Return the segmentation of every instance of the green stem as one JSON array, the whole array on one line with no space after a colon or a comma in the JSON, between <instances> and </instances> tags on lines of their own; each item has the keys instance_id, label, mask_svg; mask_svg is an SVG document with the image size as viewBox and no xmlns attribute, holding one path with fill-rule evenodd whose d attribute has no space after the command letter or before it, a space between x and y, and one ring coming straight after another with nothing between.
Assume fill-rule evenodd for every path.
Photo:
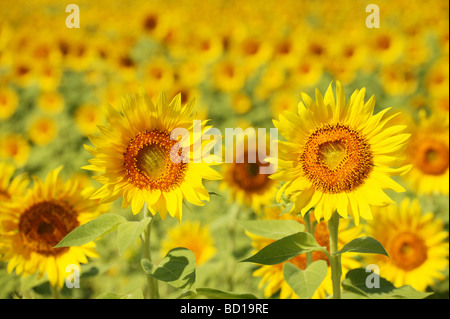
<instances>
[{"instance_id":1,"label":"green stem","mask_svg":"<svg viewBox=\"0 0 450 319\"><path fill-rule=\"evenodd\" d=\"M303 219L305 223L306 232L307 232L313 235L310 218L310 212L307 212L303 218ZM307 254L306 252L306 267L308 267L312 262L312 252L308 252Z\"/></svg>"},{"instance_id":2,"label":"green stem","mask_svg":"<svg viewBox=\"0 0 450 319\"><path fill-rule=\"evenodd\" d=\"M340 254L336 254L338 251L338 241L339 219L339 214L335 211L331 218L328 222L329 238L330 250L329 259L331 270L331 274L333 290L333 299L341 299L341 279L342 273L341 258Z\"/></svg>"},{"instance_id":3,"label":"green stem","mask_svg":"<svg viewBox=\"0 0 450 319\"><path fill-rule=\"evenodd\" d=\"M60 299L60 291L59 287L55 286L52 286L51 289L52 295L54 300L55 299Z\"/></svg>"},{"instance_id":4,"label":"green stem","mask_svg":"<svg viewBox=\"0 0 450 319\"><path fill-rule=\"evenodd\" d=\"M228 265L228 289L233 292L234 286L234 282L233 278L235 267L235 260L234 255L236 236L236 221L239 210L239 206L237 203L233 203L228 213L230 218L229 222L228 235L228 247L230 255L230 259Z\"/></svg>"},{"instance_id":5,"label":"green stem","mask_svg":"<svg viewBox=\"0 0 450 319\"><path fill-rule=\"evenodd\" d=\"M144 232L143 245L143 258L145 258L152 262L151 253L151 228L154 221L154 217L150 213L147 207L147 204L145 203L143 208L144 212L144 218L148 217L152 218ZM146 274L147 282L147 294L150 299L159 299L158 285L158 281L154 278Z\"/></svg>"}]
</instances>

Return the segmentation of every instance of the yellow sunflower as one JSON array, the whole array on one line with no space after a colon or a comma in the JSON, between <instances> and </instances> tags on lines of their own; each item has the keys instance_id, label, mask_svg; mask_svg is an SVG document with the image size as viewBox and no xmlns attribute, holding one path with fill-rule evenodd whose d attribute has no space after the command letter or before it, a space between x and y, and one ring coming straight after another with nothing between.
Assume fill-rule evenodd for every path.
<instances>
[{"instance_id":1,"label":"yellow sunflower","mask_svg":"<svg viewBox=\"0 0 450 319\"><path fill-rule=\"evenodd\" d=\"M19 167L23 167L27 162L30 154L31 148L27 140L20 134L11 133L0 137L0 159L11 160L15 163L15 165Z\"/></svg>"},{"instance_id":2,"label":"yellow sunflower","mask_svg":"<svg viewBox=\"0 0 450 319\"><path fill-rule=\"evenodd\" d=\"M7 202L0 202L0 227L3 255L2 259L7 261L7 270L10 274L15 268L17 274L25 276L38 272L39 278L47 273L50 285L62 288L66 276L70 274L65 272L68 265L77 265L88 262L87 257L98 257L95 248L95 243L91 242L82 246L75 247L53 248L66 235L75 228L98 216L101 205L83 195L76 183L69 181L64 182L58 177L61 167L50 172L44 182L35 177L33 187L20 197L16 197Z\"/></svg>"},{"instance_id":3,"label":"yellow sunflower","mask_svg":"<svg viewBox=\"0 0 450 319\"><path fill-rule=\"evenodd\" d=\"M5 87L0 89L0 121L9 119L16 111L19 105L19 99L17 93L13 90L9 88Z\"/></svg>"},{"instance_id":4,"label":"yellow sunflower","mask_svg":"<svg viewBox=\"0 0 450 319\"><path fill-rule=\"evenodd\" d=\"M162 255L164 256L172 249L179 247L187 248L192 251L196 259L197 266L203 264L209 260L215 255L216 251L209 227L207 226L203 226L197 221L187 221L169 229L167 233L167 237L161 241Z\"/></svg>"},{"instance_id":5,"label":"yellow sunflower","mask_svg":"<svg viewBox=\"0 0 450 319\"><path fill-rule=\"evenodd\" d=\"M24 194L27 187L29 183L29 181L25 174L21 174L14 177L15 170L14 166L6 162L0 162L0 201L7 201L16 196L20 196Z\"/></svg>"},{"instance_id":6,"label":"yellow sunflower","mask_svg":"<svg viewBox=\"0 0 450 319\"><path fill-rule=\"evenodd\" d=\"M137 95L123 100L121 112L109 106L107 117L107 126L99 126L101 136L91 136L90 139L94 146L84 146L95 157L83 168L100 173L93 178L104 185L92 196L102 203L113 201L123 196L122 207L125 208L131 205L133 214L139 213L145 202L154 216L158 211L163 220L167 213L181 220L182 216L182 202L186 200L196 205L204 205L204 201L209 200L209 194L202 183L202 179L216 180L222 177L198 156L197 150L190 151L198 142L202 143L202 151L206 151L205 144L211 145L209 141L201 142L202 134L210 128L205 126L207 121L203 121L201 134L192 134L194 118L191 116L194 104L193 100L182 107L180 94L176 96L170 103L166 100L165 94L160 94L155 105L144 91ZM171 135L175 129L183 129L190 134L184 134L178 144L177 135L172 140ZM189 154L181 154L184 158L180 161L173 160L183 149L189 149ZM178 148L176 144L182 147L178 152L172 150Z\"/></svg>"},{"instance_id":7,"label":"yellow sunflower","mask_svg":"<svg viewBox=\"0 0 450 319\"><path fill-rule=\"evenodd\" d=\"M370 264L375 264L379 266L381 276L392 282L397 287L409 285L418 290L423 291L436 280L441 280L445 279L443 272L448 265L449 248L447 239L449 233L444 230L442 221L434 217L432 212L422 214L422 209L417 199L412 200L405 198L399 206L392 205L386 208L379 208L374 211L376 222L369 222L366 228L368 235L377 239L384 247L390 258L380 255L371 254L365 255L364 261Z\"/></svg>"},{"instance_id":8,"label":"yellow sunflower","mask_svg":"<svg viewBox=\"0 0 450 319\"><path fill-rule=\"evenodd\" d=\"M298 297L284 279L283 274L283 269L284 263L288 262L293 264L302 270L306 270L306 254L301 254L283 263L272 265L264 265L253 272L253 276L262 278L259 283L259 289L264 289L264 295L267 299L279 291L281 299L294 298ZM349 220L341 220L339 227L339 249L349 242L357 237L361 232L361 227L349 227ZM314 226L314 235L318 243L329 250L329 235L327 223L322 220ZM327 275L313 296L312 299L322 299L332 294L331 268L328 267ZM355 258L355 254L351 253L347 254L343 254L341 259L342 269L342 278L345 278L346 273L350 270L360 267L360 263ZM275 208L269 208L265 210L264 219L292 219L304 224L303 219L298 215L286 214L280 215L279 209ZM274 240L251 234L247 232L247 234L252 240L252 247L258 251L274 241ZM328 261L326 255L321 252L312 252L312 261L323 260Z\"/></svg>"},{"instance_id":9,"label":"yellow sunflower","mask_svg":"<svg viewBox=\"0 0 450 319\"><path fill-rule=\"evenodd\" d=\"M412 165L412 169L403 177L410 187L420 195L427 194L440 194L449 195L449 133L449 118L448 113L444 115L437 113L427 117L425 112L419 112L419 124L412 129L412 135L407 148L407 162Z\"/></svg>"},{"instance_id":10,"label":"yellow sunflower","mask_svg":"<svg viewBox=\"0 0 450 319\"><path fill-rule=\"evenodd\" d=\"M269 178L270 175L264 171L269 169L268 164L265 160L268 157L261 157L259 146L258 139L253 130L246 129L244 133L236 136L236 141L233 145L232 154L233 156L232 161L227 160L229 154L225 156L226 164L222 165L224 178L220 186L220 190L228 190L231 194L231 200L252 209L255 213L259 213L262 207L271 205L277 191L278 182ZM266 140L266 146L268 149L268 143ZM227 146L226 152L230 151Z\"/></svg>"},{"instance_id":11,"label":"yellow sunflower","mask_svg":"<svg viewBox=\"0 0 450 319\"><path fill-rule=\"evenodd\" d=\"M287 195L294 204L292 212L304 215L310 208L315 207L315 215L318 220L323 217L325 221L329 220L335 210L345 219L350 214L358 226L360 218L371 219L371 206L384 206L393 202L382 189L390 189L401 193L405 189L389 177L408 171L409 166L394 168L390 167L401 163L403 152L410 134L402 133L405 125L390 125L390 121L396 114L387 117L388 108L373 116L375 100L373 96L364 103L365 88L355 91L346 105L344 92L341 84L337 81L337 97L336 101L330 84L324 98L316 89L316 103L308 95L302 94L304 103L300 102L298 106L298 113L284 112L274 124L288 141L279 141L278 172L271 177L285 182L277 195L277 201L281 199L282 194Z\"/></svg>"}]
</instances>

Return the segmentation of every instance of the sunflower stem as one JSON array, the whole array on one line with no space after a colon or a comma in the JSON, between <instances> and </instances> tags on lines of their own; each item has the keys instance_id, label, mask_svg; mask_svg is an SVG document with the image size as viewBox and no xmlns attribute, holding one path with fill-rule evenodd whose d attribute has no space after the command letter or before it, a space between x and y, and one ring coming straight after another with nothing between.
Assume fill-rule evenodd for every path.
<instances>
[{"instance_id":1,"label":"sunflower stem","mask_svg":"<svg viewBox=\"0 0 450 319\"><path fill-rule=\"evenodd\" d=\"M310 212L307 212L303 218L303 219L305 223L306 232L307 232L313 235L310 218ZM312 262L312 252L308 252L307 254L306 252L306 267L308 267Z\"/></svg>"},{"instance_id":2,"label":"sunflower stem","mask_svg":"<svg viewBox=\"0 0 450 319\"><path fill-rule=\"evenodd\" d=\"M60 299L60 291L59 287L55 286L52 286L51 289L53 299Z\"/></svg>"},{"instance_id":3,"label":"sunflower stem","mask_svg":"<svg viewBox=\"0 0 450 319\"><path fill-rule=\"evenodd\" d=\"M234 286L234 280L233 280L235 260L234 255L236 236L236 224L237 216L239 211L239 207L237 203L233 203L228 213L229 214L230 222L228 229L228 247L230 255L230 262L228 266L228 278L229 290L233 292Z\"/></svg>"},{"instance_id":4,"label":"sunflower stem","mask_svg":"<svg viewBox=\"0 0 450 319\"><path fill-rule=\"evenodd\" d=\"M146 203L144 203L143 212L144 210L144 218L149 217L152 219L144 232L143 245L143 258L147 258L150 262L152 261L151 254L151 228L154 221L154 217L150 213ZM156 279L146 274L147 282L147 294L150 299L159 299L158 282Z\"/></svg>"},{"instance_id":5,"label":"sunflower stem","mask_svg":"<svg viewBox=\"0 0 450 319\"><path fill-rule=\"evenodd\" d=\"M329 239L330 248L329 261L331 269L331 275L333 290L333 299L341 299L341 277L342 273L341 258L340 254L337 254L338 250L338 240L339 218L340 218L338 213L334 212L330 220L328 221Z\"/></svg>"}]
</instances>

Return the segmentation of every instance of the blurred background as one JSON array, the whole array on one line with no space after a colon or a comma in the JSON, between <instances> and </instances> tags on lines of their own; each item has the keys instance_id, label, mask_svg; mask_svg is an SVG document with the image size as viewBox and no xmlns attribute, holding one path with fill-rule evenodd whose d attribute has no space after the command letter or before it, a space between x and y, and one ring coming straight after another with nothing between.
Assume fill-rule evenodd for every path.
<instances>
[{"instance_id":1,"label":"blurred background","mask_svg":"<svg viewBox=\"0 0 450 319\"><path fill-rule=\"evenodd\" d=\"M388 106L403 112L401 119L413 134L423 117L438 116L448 126L449 91L449 10L447 1L436 0L428 1L297 1L224 1L175 0L129 1L15 1L0 1L0 161L12 162L18 171L42 177L59 165L64 165L63 176L78 179L87 185L93 183L88 172L81 169L91 157L82 144L89 144L88 135L97 133L96 125L104 123L104 108L109 104L119 107L121 95L137 93L142 86L153 99L163 90L170 98L180 92L183 103L195 97L198 116L221 130L228 127L273 127L272 121L284 110L295 111L303 91L313 97L315 87L324 92L331 81L340 80L348 96L355 88L367 87L367 96L376 95L377 111ZM235 227L234 252L229 256L229 230L235 218L248 219L255 218L255 211L237 196L240 187L225 182L207 182L206 188L215 194L205 207L193 207L184 214L183 220L197 222L212 234L210 257L198 270L199 281L208 286L231 291L251 292L262 297L263 291L258 288L259 279L251 275L256 266L242 263L230 269L230 260L240 260L252 250L252 241L241 228ZM65 290L67 296L92 298L106 291L127 293L142 285L139 242L123 256L118 256L113 236L98 241L99 259L89 264L83 272L83 289ZM409 196L419 197L425 210L431 210L448 225L448 191L420 192L405 178ZM25 282L6 274L5 266L0 265L0 297L6 297L11 290L30 285L38 296L47 294L45 282L29 280ZM169 240L169 230L180 225L177 220L169 218L159 223L153 235L161 242ZM380 10L380 28L366 28L366 5L376 3ZM66 8L69 3L77 4L80 11L80 28L66 28ZM127 214L130 219L137 218L114 202L110 211ZM448 182L448 138L447 134L447 169L439 183ZM162 290L169 297L177 296L178 292L164 286ZM448 278L441 291L448 292ZM219 171L227 172L225 164Z\"/></svg>"}]
</instances>

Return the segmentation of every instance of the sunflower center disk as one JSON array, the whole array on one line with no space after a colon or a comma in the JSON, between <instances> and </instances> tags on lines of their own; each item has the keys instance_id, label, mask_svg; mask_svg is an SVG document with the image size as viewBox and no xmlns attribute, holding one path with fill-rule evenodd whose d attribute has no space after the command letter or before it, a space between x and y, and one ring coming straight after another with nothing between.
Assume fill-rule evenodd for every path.
<instances>
[{"instance_id":1,"label":"sunflower center disk","mask_svg":"<svg viewBox=\"0 0 450 319\"><path fill-rule=\"evenodd\" d=\"M364 138L356 131L344 125L338 124L331 125L327 124L312 133L305 144L303 152L300 157L300 162L306 176L314 185L319 190L326 193L336 193L353 191L363 184L373 169L373 156L369 145Z\"/></svg>"},{"instance_id":2,"label":"sunflower center disk","mask_svg":"<svg viewBox=\"0 0 450 319\"><path fill-rule=\"evenodd\" d=\"M265 162L261 163L257 155L255 163L248 163L248 153L244 153L244 163L234 163L232 171L232 177L237 186L245 191L250 192L259 192L264 190L272 184L272 180L270 179L268 174L261 174L260 171L261 167L267 166L270 164Z\"/></svg>"},{"instance_id":3,"label":"sunflower center disk","mask_svg":"<svg viewBox=\"0 0 450 319\"><path fill-rule=\"evenodd\" d=\"M448 170L449 166L449 150L447 145L438 141L430 140L428 141L423 141L419 146L416 152L413 157L415 159L416 165L423 173L431 175L442 175Z\"/></svg>"},{"instance_id":4,"label":"sunflower center disk","mask_svg":"<svg viewBox=\"0 0 450 319\"><path fill-rule=\"evenodd\" d=\"M389 252L390 257L397 266L407 271L413 270L421 265L426 261L427 257L427 248L422 238L420 238L413 234L407 232L399 234L392 242Z\"/></svg>"},{"instance_id":5,"label":"sunflower center disk","mask_svg":"<svg viewBox=\"0 0 450 319\"><path fill-rule=\"evenodd\" d=\"M21 215L19 222L19 233L25 246L29 248L33 251L45 255L57 255L67 250L69 248L52 248L57 244L71 231L79 225L79 223L74 212L70 208L54 203L45 201L32 206Z\"/></svg>"},{"instance_id":6,"label":"sunflower center disk","mask_svg":"<svg viewBox=\"0 0 450 319\"><path fill-rule=\"evenodd\" d=\"M124 167L130 180L140 189L152 190L157 189L164 191L168 191L181 184L184 178L188 164L183 162L177 163L173 162L171 158L172 147L178 142L175 140L171 140L169 134L156 130L140 133L131 140L124 155ZM181 148L178 154L181 155Z\"/></svg>"}]
</instances>

